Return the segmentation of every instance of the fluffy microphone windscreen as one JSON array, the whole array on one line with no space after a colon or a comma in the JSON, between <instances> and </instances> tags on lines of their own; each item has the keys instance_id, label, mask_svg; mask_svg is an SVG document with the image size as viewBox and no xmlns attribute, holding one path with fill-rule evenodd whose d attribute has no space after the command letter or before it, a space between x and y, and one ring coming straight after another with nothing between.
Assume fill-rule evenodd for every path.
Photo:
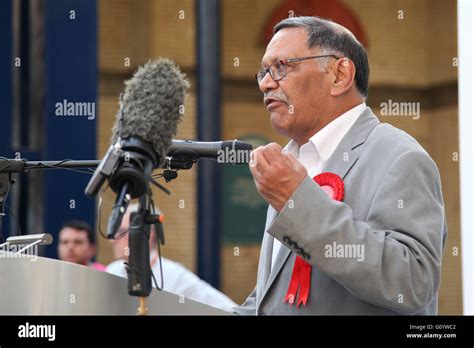
<instances>
[{"instance_id":1,"label":"fluffy microphone windscreen","mask_svg":"<svg viewBox=\"0 0 474 348\"><path fill-rule=\"evenodd\" d=\"M120 133L122 139L137 137L146 142L150 143L159 157L158 162L163 162L181 119L180 109L184 106L184 99L189 84L185 75L181 73L177 65L169 59L160 58L156 60L151 60L141 67L134 73L133 77L125 82L125 90L123 96L123 122L120 129L120 110L117 115L113 130L112 143L115 143Z\"/></svg>"}]
</instances>

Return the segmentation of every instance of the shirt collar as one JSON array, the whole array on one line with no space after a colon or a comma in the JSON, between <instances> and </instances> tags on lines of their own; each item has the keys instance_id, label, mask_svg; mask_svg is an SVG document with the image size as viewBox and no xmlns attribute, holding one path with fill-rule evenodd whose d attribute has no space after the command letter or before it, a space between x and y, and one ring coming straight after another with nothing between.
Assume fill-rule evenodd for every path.
<instances>
[{"instance_id":1,"label":"shirt collar","mask_svg":"<svg viewBox=\"0 0 474 348\"><path fill-rule=\"evenodd\" d=\"M367 107L365 103L363 102L344 113L336 118L311 137L309 140L314 146L322 161L326 161L332 154L342 139L347 133L352 126ZM299 158L299 145L292 139L283 150L290 153Z\"/></svg>"}]
</instances>

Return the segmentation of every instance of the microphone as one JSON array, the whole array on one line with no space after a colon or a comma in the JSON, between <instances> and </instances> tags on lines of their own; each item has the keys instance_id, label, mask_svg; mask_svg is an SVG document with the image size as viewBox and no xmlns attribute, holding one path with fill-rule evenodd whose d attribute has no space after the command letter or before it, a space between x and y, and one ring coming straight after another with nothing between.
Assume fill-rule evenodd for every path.
<instances>
[{"instance_id":1,"label":"microphone","mask_svg":"<svg viewBox=\"0 0 474 348\"><path fill-rule=\"evenodd\" d=\"M109 150L95 171L85 190L85 194L90 197L94 197L107 178L112 190L118 194L109 221L107 234L109 239L113 238L121 223L122 218L131 199L140 197L148 191L148 184L153 170L163 164L167 155L167 151L176 132L178 124L181 119L180 107L184 104L185 93L189 83L176 65L171 60L161 58L149 61L135 72L132 78L125 82L125 90L121 98L120 109L115 122Z\"/></svg>"},{"instance_id":2,"label":"microphone","mask_svg":"<svg viewBox=\"0 0 474 348\"><path fill-rule=\"evenodd\" d=\"M169 147L167 156L176 159L187 159L194 160L202 158L217 160L220 163L230 163L237 164L248 163L250 159L250 153L253 148L251 144L237 140L226 141L206 142L187 140L172 140L171 146Z\"/></svg>"}]
</instances>

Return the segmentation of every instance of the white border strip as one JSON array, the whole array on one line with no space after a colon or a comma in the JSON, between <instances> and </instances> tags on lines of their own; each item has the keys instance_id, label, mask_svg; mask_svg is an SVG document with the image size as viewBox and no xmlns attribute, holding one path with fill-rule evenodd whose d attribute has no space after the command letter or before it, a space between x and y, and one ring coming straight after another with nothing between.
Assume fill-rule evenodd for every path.
<instances>
[{"instance_id":1,"label":"white border strip","mask_svg":"<svg viewBox=\"0 0 474 348\"><path fill-rule=\"evenodd\" d=\"M465 315L474 315L474 207L473 203L474 197L474 76L474 50L472 38L474 31L474 0L458 0L458 54L459 112L460 174L461 208L461 238L462 252L463 306Z\"/></svg>"}]
</instances>

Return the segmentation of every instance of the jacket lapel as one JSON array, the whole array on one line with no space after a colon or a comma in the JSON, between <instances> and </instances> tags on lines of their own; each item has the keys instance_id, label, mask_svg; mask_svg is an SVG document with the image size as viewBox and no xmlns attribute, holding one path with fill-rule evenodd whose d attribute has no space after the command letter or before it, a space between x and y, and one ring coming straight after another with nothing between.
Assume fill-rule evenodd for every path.
<instances>
[{"instance_id":1,"label":"jacket lapel","mask_svg":"<svg viewBox=\"0 0 474 348\"><path fill-rule=\"evenodd\" d=\"M380 123L368 106L343 138L327 162L322 172L331 172L336 174L343 179L356 162L359 156L358 147L364 143L372 130ZM260 276L260 264L259 267L259 276L257 280L257 284L264 285L264 289L257 298L257 307L258 307L286 262L291 252L286 246L282 244L273 267L270 272L265 274L266 278ZM269 207L274 213L272 214L267 213L267 220L264 236L265 244L273 246L274 237L266 233L276 217L277 213L273 208ZM263 249L259 260L267 267L271 264L272 252L263 254ZM263 256L269 259L262 260Z\"/></svg>"},{"instance_id":2,"label":"jacket lapel","mask_svg":"<svg viewBox=\"0 0 474 348\"><path fill-rule=\"evenodd\" d=\"M264 288L267 283L268 279L270 275L272 258L273 248L273 244L274 238L270 235L268 233L264 233L260 255L259 260L257 278L257 303L259 303L261 296L264 292ZM266 220L265 231L269 228L275 217L277 212L269 205L267 212L267 216Z\"/></svg>"},{"instance_id":3,"label":"jacket lapel","mask_svg":"<svg viewBox=\"0 0 474 348\"><path fill-rule=\"evenodd\" d=\"M272 285L275 279L281 270L291 252L284 244L282 244L277 255L274 266L271 270L268 280L265 285L261 298L262 301L269 289ZM265 233L269 240L273 242L275 238L269 234ZM261 301L257 301L257 308L260 304ZM270 265L271 263L271 254L270 256Z\"/></svg>"},{"instance_id":4,"label":"jacket lapel","mask_svg":"<svg viewBox=\"0 0 474 348\"><path fill-rule=\"evenodd\" d=\"M372 112L368 106L343 138L340 143L336 148L334 152L328 160L322 172L331 172L337 174L343 180L349 171L356 162L359 156L359 146L363 144L372 130L380 123L376 116Z\"/></svg>"}]
</instances>

